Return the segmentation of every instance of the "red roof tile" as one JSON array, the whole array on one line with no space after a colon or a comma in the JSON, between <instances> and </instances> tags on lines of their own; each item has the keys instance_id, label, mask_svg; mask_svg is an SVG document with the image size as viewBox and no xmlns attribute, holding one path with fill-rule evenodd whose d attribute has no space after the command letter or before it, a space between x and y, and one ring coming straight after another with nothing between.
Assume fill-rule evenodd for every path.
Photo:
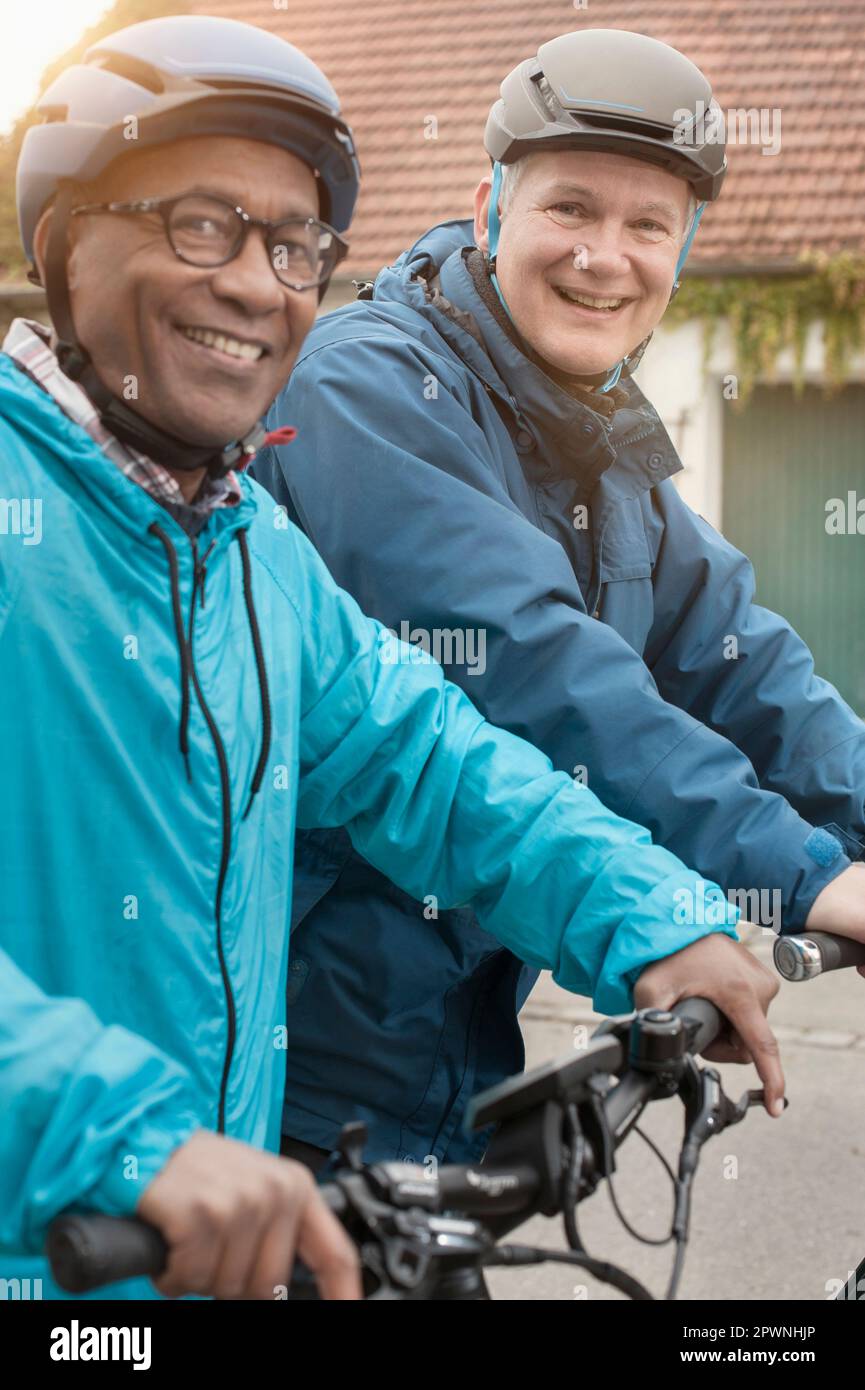
<instances>
[{"instance_id":1,"label":"red roof tile","mask_svg":"<svg viewBox=\"0 0 865 1390\"><path fill-rule=\"evenodd\" d=\"M503 76L544 41L571 28L630 28L675 45L706 71L722 108L781 108L781 152L765 156L757 144L736 144L728 151L729 173L721 200L705 214L692 254L694 262L753 266L796 257L801 249L861 248L865 239L865 146L859 137L853 97L865 84L865 0L622 0L592 0L584 10L557 0L307 0L227 0L192 0L189 9L243 19L282 34L319 63L335 86L358 141L364 180L345 270L355 274L377 270L436 221L469 214L474 186L489 166L481 143L485 121ZM425 137L427 116L437 117L437 139Z\"/></svg>"}]
</instances>

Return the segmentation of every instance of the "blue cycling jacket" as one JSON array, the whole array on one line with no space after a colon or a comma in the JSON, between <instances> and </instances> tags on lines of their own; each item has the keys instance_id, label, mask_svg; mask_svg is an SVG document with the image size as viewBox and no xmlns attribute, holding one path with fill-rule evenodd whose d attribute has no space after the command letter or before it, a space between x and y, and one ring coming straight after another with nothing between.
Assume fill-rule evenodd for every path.
<instances>
[{"instance_id":1,"label":"blue cycling jacket","mask_svg":"<svg viewBox=\"0 0 865 1390\"><path fill-rule=\"evenodd\" d=\"M376 280L374 296L320 318L267 422L298 426L297 444L260 455L254 471L311 537L336 579L389 628L440 651L446 670L490 720L534 742L565 772L585 777L604 802L651 829L656 840L743 900L750 915L800 927L817 892L849 862L826 827L858 858L865 829L865 726L830 685L815 677L810 652L782 618L756 605L750 563L681 500L670 477L682 467L654 410L631 380L628 403L608 422L555 383L515 345L494 295L484 299L466 265L472 225L450 222L433 229ZM431 917L429 907L393 889L342 836L314 833L299 838L289 1019L295 1061L287 1087L284 1130L309 1142L329 1147L343 1118L364 1114L380 1154L464 1158L479 1150L459 1137L466 1097L523 1063L517 1010L532 980L466 910Z\"/></svg>"},{"instance_id":2,"label":"blue cycling jacket","mask_svg":"<svg viewBox=\"0 0 865 1390\"><path fill-rule=\"evenodd\" d=\"M50 1219L71 1207L126 1215L176 1147L202 1126L272 1150L278 1147L286 1065L286 986L294 828L345 826L360 855L416 898L434 895L444 908L471 900L486 929L505 945L610 1010L628 1007L633 980L646 964L716 929L735 935L733 914L716 927L677 924L677 895L697 892L695 876L637 826L617 818L531 746L487 724L435 663L395 644L334 582L309 543L258 485L244 478L242 503L214 511L194 543L168 512L106 459L93 440L5 356L0 354L0 448L4 501L0 546L0 1105L0 1280L43 1279L42 1296L59 1296L39 1255ZM41 509L40 537L19 525L24 504ZM114 1287L112 1296L154 1296L146 1280ZM366 937L364 922L345 920L345 936Z\"/></svg>"}]
</instances>

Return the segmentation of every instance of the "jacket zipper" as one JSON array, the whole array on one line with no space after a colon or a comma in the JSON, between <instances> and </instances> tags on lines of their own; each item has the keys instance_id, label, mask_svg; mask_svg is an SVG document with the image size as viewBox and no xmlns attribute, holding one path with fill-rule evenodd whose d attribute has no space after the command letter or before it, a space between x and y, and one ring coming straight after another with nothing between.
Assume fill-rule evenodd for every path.
<instances>
[{"instance_id":1,"label":"jacket zipper","mask_svg":"<svg viewBox=\"0 0 865 1390\"><path fill-rule=\"evenodd\" d=\"M190 672L194 690L211 736L217 756L220 776L222 807L222 846L215 904L216 938L218 956L226 1003L228 1032L219 1097L217 1132L225 1133L226 1094L236 1037L236 1010L232 987L225 957L222 933L222 898L229 864L232 827L229 771L225 748L218 728L201 689L194 660L193 633L196 602L200 590L202 594L202 608L206 572L205 563L213 546L199 560L197 540L191 539L194 571L188 638Z\"/></svg>"}]
</instances>

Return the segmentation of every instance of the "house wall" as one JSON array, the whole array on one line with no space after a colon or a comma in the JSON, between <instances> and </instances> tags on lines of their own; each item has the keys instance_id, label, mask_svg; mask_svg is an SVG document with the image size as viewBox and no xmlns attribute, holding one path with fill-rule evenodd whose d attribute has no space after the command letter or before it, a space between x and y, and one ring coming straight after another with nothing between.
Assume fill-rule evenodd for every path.
<instances>
[{"instance_id":1,"label":"house wall","mask_svg":"<svg viewBox=\"0 0 865 1390\"><path fill-rule=\"evenodd\" d=\"M725 413L736 408L735 399L724 399L725 378L735 377L734 353L731 335L726 326L720 326L707 367L703 368L704 330L698 322L692 321L674 329L658 328L635 377L641 388L658 410L684 465L684 472L677 477L677 485L686 502L715 526L721 528L723 503L723 450ZM807 339L805 359L805 380L821 384L824 358L821 327L814 324ZM779 382L793 381L793 356L789 351L779 358L775 378ZM850 361L849 381L865 381L865 352Z\"/></svg>"}]
</instances>

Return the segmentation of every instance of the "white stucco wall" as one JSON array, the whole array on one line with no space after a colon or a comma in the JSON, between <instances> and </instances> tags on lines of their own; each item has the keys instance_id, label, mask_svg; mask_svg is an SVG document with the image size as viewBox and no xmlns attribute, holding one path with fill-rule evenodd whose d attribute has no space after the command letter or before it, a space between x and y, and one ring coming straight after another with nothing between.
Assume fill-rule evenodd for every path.
<instances>
[{"instance_id":1,"label":"white stucco wall","mask_svg":"<svg viewBox=\"0 0 865 1390\"><path fill-rule=\"evenodd\" d=\"M734 374L732 338L727 327L719 328L707 370L703 369L703 328L694 320L673 330L659 327L636 374L640 387L658 410L685 467L675 480L686 502L718 528L721 523L723 491L723 433L725 412L733 408L733 402L724 398L724 377ZM822 383L823 354L822 327L815 324L808 336L805 358L805 380ZM786 353L778 360L775 381L788 383L793 377L793 353ZM850 380L865 381L865 354L860 354L851 362Z\"/></svg>"}]
</instances>

